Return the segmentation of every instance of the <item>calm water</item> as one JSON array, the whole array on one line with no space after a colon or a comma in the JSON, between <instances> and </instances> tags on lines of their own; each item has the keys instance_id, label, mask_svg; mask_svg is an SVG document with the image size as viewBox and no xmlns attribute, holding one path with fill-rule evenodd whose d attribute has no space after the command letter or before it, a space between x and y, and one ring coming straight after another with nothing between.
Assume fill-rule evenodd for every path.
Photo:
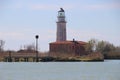
<instances>
[{"instance_id":1,"label":"calm water","mask_svg":"<svg viewBox=\"0 0 120 80\"><path fill-rule=\"evenodd\" d=\"M0 62L0 80L120 80L120 60L107 60L104 62L37 62L39 63L33 62L11 62L13 63L5 62Z\"/></svg>"}]
</instances>

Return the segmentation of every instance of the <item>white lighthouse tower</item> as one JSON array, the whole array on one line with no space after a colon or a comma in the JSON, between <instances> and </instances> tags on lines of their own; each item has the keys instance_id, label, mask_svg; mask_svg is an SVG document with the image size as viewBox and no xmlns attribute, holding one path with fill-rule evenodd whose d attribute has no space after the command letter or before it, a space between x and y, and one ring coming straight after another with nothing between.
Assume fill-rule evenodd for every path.
<instances>
[{"instance_id":1,"label":"white lighthouse tower","mask_svg":"<svg viewBox=\"0 0 120 80\"><path fill-rule=\"evenodd\" d=\"M59 12L58 10L58 14L57 19L58 17L57 26L57 35L56 42L61 41L66 41L66 25L65 14L65 10L64 12L63 8L60 8Z\"/></svg>"}]
</instances>

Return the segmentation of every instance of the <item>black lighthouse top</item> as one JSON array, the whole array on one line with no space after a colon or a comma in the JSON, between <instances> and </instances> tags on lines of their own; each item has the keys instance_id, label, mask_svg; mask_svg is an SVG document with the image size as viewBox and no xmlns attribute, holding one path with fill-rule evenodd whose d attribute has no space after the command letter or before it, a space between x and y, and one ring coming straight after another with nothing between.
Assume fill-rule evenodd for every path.
<instances>
[{"instance_id":1,"label":"black lighthouse top","mask_svg":"<svg viewBox=\"0 0 120 80\"><path fill-rule=\"evenodd\" d=\"M65 19L65 12L63 8L60 8L59 12L58 10L58 17L61 18L62 17L63 18L64 17Z\"/></svg>"},{"instance_id":2,"label":"black lighthouse top","mask_svg":"<svg viewBox=\"0 0 120 80\"><path fill-rule=\"evenodd\" d=\"M59 8L61 9L58 11L58 22L66 22L65 19L65 12L63 8Z\"/></svg>"},{"instance_id":3,"label":"black lighthouse top","mask_svg":"<svg viewBox=\"0 0 120 80\"><path fill-rule=\"evenodd\" d=\"M59 8L61 9L57 12L64 12L64 9L63 8Z\"/></svg>"}]
</instances>

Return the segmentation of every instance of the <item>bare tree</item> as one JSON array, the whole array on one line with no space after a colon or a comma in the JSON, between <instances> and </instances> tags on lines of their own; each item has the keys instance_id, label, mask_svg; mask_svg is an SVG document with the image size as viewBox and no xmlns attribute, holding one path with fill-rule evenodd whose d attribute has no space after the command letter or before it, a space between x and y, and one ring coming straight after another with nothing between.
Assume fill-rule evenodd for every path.
<instances>
[{"instance_id":1,"label":"bare tree","mask_svg":"<svg viewBox=\"0 0 120 80\"><path fill-rule=\"evenodd\" d=\"M109 53L107 52L114 51L115 50L115 46L112 44L106 41L99 41L96 45L96 51L100 52L104 54L105 53Z\"/></svg>"},{"instance_id":2,"label":"bare tree","mask_svg":"<svg viewBox=\"0 0 120 80\"><path fill-rule=\"evenodd\" d=\"M4 51L4 49L5 41L1 40L0 41L0 52Z\"/></svg>"},{"instance_id":3,"label":"bare tree","mask_svg":"<svg viewBox=\"0 0 120 80\"><path fill-rule=\"evenodd\" d=\"M117 51L115 52L120 52L120 46L117 46L115 50Z\"/></svg>"},{"instance_id":4,"label":"bare tree","mask_svg":"<svg viewBox=\"0 0 120 80\"><path fill-rule=\"evenodd\" d=\"M33 44L28 44L30 45L26 45L25 48L25 49L29 51L33 50L34 52L35 48L35 45Z\"/></svg>"},{"instance_id":5,"label":"bare tree","mask_svg":"<svg viewBox=\"0 0 120 80\"><path fill-rule=\"evenodd\" d=\"M104 40L100 41L99 41L95 39L90 39L92 40L88 41L88 44L86 46L86 51L90 52L97 51L95 52L100 52L104 54L105 53L109 53L110 51L114 51L115 50L115 46L107 41L102 41Z\"/></svg>"},{"instance_id":6,"label":"bare tree","mask_svg":"<svg viewBox=\"0 0 120 80\"><path fill-rule=\"evenodd\" d=\"M91 39L91 41L90 39L85 47L87 52L91 53L92 52L96 50L96 46L97 40L95 39Z\"/></svg>"}]
</instances>

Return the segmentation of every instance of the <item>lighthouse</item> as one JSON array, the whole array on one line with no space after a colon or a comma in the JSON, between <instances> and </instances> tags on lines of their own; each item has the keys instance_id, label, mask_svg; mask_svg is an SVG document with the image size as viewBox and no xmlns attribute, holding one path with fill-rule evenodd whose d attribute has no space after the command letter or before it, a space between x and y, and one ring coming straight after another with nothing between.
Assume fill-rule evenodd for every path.
<instances>
[{"instance_id":1,"label":"lighthouse","mask_svg":"<svg viewBox=\"0 0 120 80\"><path fill-rule=\"evenodd\" d=\"M66 23L65 16L65 12L63 8L60 8L59 12L58 10L58 14L57 19L58 19L56 23L57 25L57 32L56 37L57 35L56 39L56 42L62 41L66 41Z\"/></svg>"},{"instance_id":2,"label":"lighthouse","mask_svg":"<svg viewBox=\"0 0 120 80\"><path fill-rule=\"evenodd\" d=\"M65 12L63 8L59 8L61 9L58 11L58 14L57 19L58 19L56 23L57 24L57 28L56 41L54 42L49 43L49 49L51 54L54 53L63 53L67 54L66 53L74 55L72 54L74 54L79 56L85 54L86 53L85 48L86 42L81 41L77 41L73 39L74 40L67 40L66 37L66 23L65 16ZM58 56L58 55L59 54L55 55Z\"/></svg>"}]
</instances>

